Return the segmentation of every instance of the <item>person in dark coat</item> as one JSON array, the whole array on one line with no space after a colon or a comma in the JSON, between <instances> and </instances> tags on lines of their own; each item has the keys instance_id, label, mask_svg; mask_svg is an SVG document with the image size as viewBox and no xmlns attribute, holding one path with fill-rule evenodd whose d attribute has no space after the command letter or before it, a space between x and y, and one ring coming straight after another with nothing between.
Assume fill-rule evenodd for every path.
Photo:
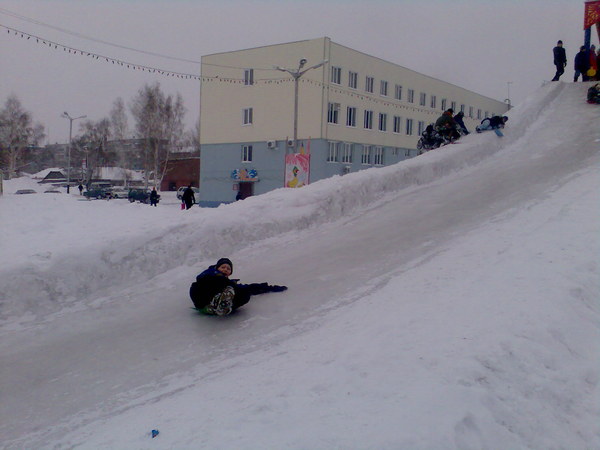
<instances>
[{"instance_id":1,"label":"person in dark coat","mask_svg":"<svg viewBox=\"0 0 600 450\"><path fill-rule=\"evenodd\" d=\"M159 201L160 196L158 195L155 187L154 186L150 194L150 203L151 207L152 205L156 207Z\"/></svg>"},{"instance_id":2,"label":"person in dark coat","mask_svg":"<svg viewBox=\"0 0 600 450\"><path fill-rule=\"evenodd\" d=\"M492 117L483 119L480 125L476 127L476 131L479 133L483 131L504 128L504 124L508 121L508 116L494 116Z\"/></svg>"},{"instance_id":3,"label":"person in dark coat","mask_svg":"<svg viewBox=\"0 0 600 450\"><path fill-rule=\"evenodd\" d=\"M587 92L587 102L591 104L600 104L600 83L596 83L596 84L590 87Z\"/></svg>"},{"instance_id":4,"label":"person in dark coat","mask_svg":"<svg viewBox=\"0 0 600 450\"><path fill-rule=\"evenodd\" d=\"M456 129L457 127L456 123L453 117L453 110L454 109L450 108L443 113L437 120L435 123L435 130L443 137L447 140L451 141L459 138L460 136Z\"/></svg>"},{"instance_id":5,"label":"person in dark coat","mask_svg":"<svg viewBox=\"0 0 600 450\"><path fill-rule=\"evenodd\" d=\"M210 266L196 277L196 281L190 286L190 297L196 309L205 314L212 315L227 315L249 302L251 296L272 292L281 292L287 290L287 286L273 285L263 283L241 284L238 280L229 278L233 270L232 262L227 258L220 258L215 265Z\"/></svg>"},{"instance_id":6,"label":"person in dark coat","mask_svg":"<svg viewBox=\"0 0 600 450\"><path fill-rule=\"evenodd\" d=\"M575 73L574 74L574 82L577 82L580 74L582 77L582 81L588 81L588 77L587 72L590 67L590 60L589 53L585 46L581 46L579 51L575 57L574 64Z\"/></svg>"},{"instance_id":7,"label":"person in dark coat","mask_svg":"<svg viewBox=\"0 0 600 450\"><path fill-rule=\"evenodd\" d=\"M187 210L189 210L193 205L196 202L195 197L194 190L192 189L192 185L190 184L186 190L184 192L182 196L182 200L185 204Z\"/></svg>"},{"instance_id":8,"label":"person in dark coat","mask_svg":"<svg viewBox=\"0 0 600 450\"><path fill-rule=\"evenodd\" d=\"M564 72L564 70L567 64L566 52L564 48L563 49L563 44L562 40L559 40L553 50L554 58L554 64L556 67L556 72L554 77L551 81L558 81L560 77Z\"/></svg>"},{"instance_id":9,"label":"person in dark coat","mask_svg":"<svg viewBox=\"0 0 600 450\"><path fill-rule=\"evenodd\" d=\"M468 135L469 133L464 123L464 113L461 111L454 116L454 120L456 124L458 129L461 130L464 135Z\"/></svg>"}]
</instances>

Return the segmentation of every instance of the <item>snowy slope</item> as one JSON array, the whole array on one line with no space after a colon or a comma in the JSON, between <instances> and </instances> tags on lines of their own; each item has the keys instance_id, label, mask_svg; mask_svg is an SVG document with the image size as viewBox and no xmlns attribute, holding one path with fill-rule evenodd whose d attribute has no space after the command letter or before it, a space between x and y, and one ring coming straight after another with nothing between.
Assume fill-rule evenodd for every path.
<instances>
[{"instance_id":1,"label":"snowy slope","mask_svg":"<svg viewBox=\"0 0 600 450\"><path fill-rule=\"evenodd\" d=\"M397 165L324 180L301 190L281 190L215 209L178 210L176 201L153 208L125 203L77 201L77 196L6 196L0 199L0 220L3 225L0 261L0 431L3 447L162 448L600 448L598 401L598 275L599 185L598 180L599 110L584 103L586 85L553 83L511 111L504 139L487 132ZM196 273L225 254L234 260L234 276L244 280L288 284L290 291L258 297L235 315L222 319L195 316L186 292ZM146 434L157 426L162 433L153 440Z\"/></svg>"}]
</instances>

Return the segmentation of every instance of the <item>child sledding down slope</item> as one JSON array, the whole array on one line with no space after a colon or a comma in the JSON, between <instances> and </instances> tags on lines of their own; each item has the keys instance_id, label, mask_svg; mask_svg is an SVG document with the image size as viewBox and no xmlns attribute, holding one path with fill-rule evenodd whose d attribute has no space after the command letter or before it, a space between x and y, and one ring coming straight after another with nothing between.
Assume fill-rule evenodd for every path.
<instances>
[{"instance_id":1,"label":"child sledding down slope","mask_svg":"<svg viewBox=\"0 0 600 450\"><path fill-rule=\"evenodd\" d=\"M195 282L190 286L190 297L196 309L205 314L222 316L228 314L249 302L251 296L271 292L279 292L287 290L286 286L271 285L264 283L240 284L237 280L228 278L232 273L232 262L226 258L220 258L215 265L211 266L198 275Z\"/></svg>"}]
</instances>

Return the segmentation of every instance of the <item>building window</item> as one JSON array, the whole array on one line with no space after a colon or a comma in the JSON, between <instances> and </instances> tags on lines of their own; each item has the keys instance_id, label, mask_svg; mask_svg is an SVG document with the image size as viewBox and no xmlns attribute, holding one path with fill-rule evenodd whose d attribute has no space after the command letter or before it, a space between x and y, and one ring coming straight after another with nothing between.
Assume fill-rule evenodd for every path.
<instances>
[{"instance_id":1,"label":"building window","mask_svg":"<svg viewBox=\"0 0 600 450\"><path fill-rule=\"evenodd\" d=\"M397 84L395 86L395 99L400 100L402 99L402 86Z\"/></svg>"},{"instance_id":2,"label":"building window","mask_svg":"<svg viewBox=\"0 0 600 450\"><path fill-rule=\"evenodd\" d=\"M328 123L334 124L338 124L339 122L339 116L340 104L338 103L331 103L331 101L328 105Z\"/></svg>"},{"instance_id":3,"label":"building window","mask_svg":"<svg viewBox=\"0 0 600 450\"><path fill-rule=\"evenodd\" d=\"M348 106L347 109L346 126L353 127L357 126L356 125L356 117L357 111L356 107L352 107Z\"/></svg>"},{"instance_id":4,"label":"building window","mask_svg":"<svg viewBox=\"0 0 600 450\"><path fill-rule=\"evenodd\" d=\"M453 101L451 103L451 108L455 113L456 111L456 103L457 102Z\"/></svg>"},{"instance_id":5,"label":"building window","mask_svg":"<svg viewBox=\"0 0 600 450\"><path fill-rule=\"evenodd\" d=\"M447 99L442 99L441 104L441 110L445 111L446 109L447 103Z\"/></svg>"},{"instance_id":6,"label":"building window","mask_svg":"<svg viewBox=\"0 0 600 450\"><path fill-rule=\"evenodd\" d=\"M367 76L366 78L365 85L365 90L366 92L373 93L374 91L374 78L372 77Z\"/></svg>"},{"instance_id":7,"label":"building window","mask_svg":"<svg viewBox=\"0 0 600 450\"><path fill-rule=\"evenodd\" d=\"M465 110L465 106L466 105L462 104L460 106L460 113L461 111L464 115Z\"/></svg>"},{"instance_id":8,"label":"building window","mask_svg":"<svg viewBox=\"0 0 600 450\"><path fill-rule=\"evenodd\" d=\"M366 165L370 165L371 163L371 146L367 145L363 145L363 149L361 157L361 164Z\"/></svg>"},{"instance_id":9,"label":"building window","mask_svg":"<svg viewBox=\"0 0 600 450\"><path fill-rule=\"evenodd\" d=\"M418 135L421 136L425 129L425 122L423 121L419 121L418 124Z\"/></svg>"},{"instance_id":10,"label":"building window","mask_svg":"<svg viewBox=\"0 0 600 450\"><path fill-rule=\"evenodd\" d=\"M247 85L253 85L254 83L254 70L252 69L245 69L244 72L244 84Z\"/></svg>"},{"instance_id":11,"label":"building window","mask_svg":"<svg viewBox=\"0 0 600 450\"><path fill-rule=\"evenodd\" d=\"M469 115L468 113L469 118L473 118L474 108L471 106L469 106Z\"/></svg>"},{"instance_id":12,"label":"building window","mask_svg":"<svg viewBox=\"0 0 600 450\"><path fill-rule=\"evenodd\" d=\"M243 146L242 147L242 162L252 162L252 145L245 145Z\"/></svg>"},{"instance_id":13,"label":"building window","mask_svg":"<svg viewBox=\"0 0 600 450\"><path fill-rule=\"evenodd\" d=\"M482 117L482 111L483 110L479 109L477 111L477 119L481 119Z\"/></svg>"},{"instance_id":14,"label":"building window","mask_svg":"<svg viewBox=\"0 0 600 450\"><path fill-rule=\"evenodd\" d=\"M385 113L379 113L379 131L383 131L383 132L387 131L387 114Z\"/></svg>"},{"instance_id":15,"label":"building window","mask_svg":"<svg viewBox=\"0 0 600 450\"><path fill-rule=\"evenodd\" d=\"M343 146L343 150L341 158L341 162L344 163L352 163L353 157L353 145L349 143L344 143Z\"/></svg>"},{"instance_id":16,"label":"building window","mask_svg":"<svg viewBox=\"0 0 600 450\"><path fill-rule=\"evenodd\" d=\"M372 129L373 127L373 111L369 110L365 110L364 113L364 128L367 129Z\"/></svg>"},{"instance_id":17,"label":"building window","mask_svg":"<svg viewBox=\"0 0 600 450\"><path fill-rule=\"evenodd\" d=\"M411 156L411 152L410 149L406 149L405 152L405 157L409 157Z\"/></svg>"},{"instance_id":18,"label":"building window","mask_svg":"<svg viewBox=\"0 0 600 450\"><path fill-rule=\"evenodd\" d=\"M489 117L489 113L490 112L486 111L485 112L484 118L488 118Z\"/></svg>"},{"instance_id":19,"label":"building window","mask_svg":"<svg viewBox=\"0 0 600 450\"><path fill-rule=\"evenodd\" d=\"M382 147L377 146L374 150L373 161L374 165L383 165L384 163L384 148Z\"/></svg>"},{"instance_id":20,"label":"building window","mask_svg":"<svg viewBox=\"0 0 600 450\"><path fill-rule=\"evenodd\" d=\"M329 149L328 153L327 162L337 162L338 160L338 151L340 143L334 142L329 142Z\"/></svg>"},{"instance_id":21,"label":"building window","mask_svg":"<svg viewBox=\"0 0 600 450\"><path fill-rule=\"evenodd\" d=\"M331 82L335 84L341 84L341 77L342 69L339 67L331 67Z\"/></svg>"},{"instance_id":22,"label":"building window","mask_svg":"<svg viewBox=\"0 0 600 450\"><path fill-rule=\"evenodd\" d=\"M435 109L437 104L437 97L434 95L433 94L430 98L430 107Z\"/></svg>"},{"instance_id":23,"label":"building window","mask_svg":"<svg viewBox=\"0 0 600 450\"><path fill-rule=\"evenodd\" d=\"M408 91L408 97L407 101L410 103L414 103L414 90L410 89Z\"/></svg>"},{"instance_id":24,"label":"building window","mask_svg":"<svg viewBox=\"0 0 600 450\"><path fill-rule=\"evenodd\" d=\"M243 125L249 125L253 123L253 108L247 108L243 109Z\"/></svg>"},{"instance_id":25,"label":"building window","mask_svg":"<svg viewBox=\"0 0 600 450\"><path fill-rule=\"evenodd\" d=\"M425 106L426 104L426 93L420 93L420 100L419 102L420 106Z\"/></svg>"},{"instance_id":26,"label":"building window","mask_svg":"<svg viewBox=\"0 0 600 450\"><path fill-rule=\"evenodd\" d=\"M412 135L413 133L413 119L406 119L406 135Z\"/></svg>"},{"instance_id":27,"label":"building window","mask_svg":"<svg viewBox=\"0 0 600 450\"><path fill-rule=\"evenodd\" d=\"M380 95L383 96L387 96L388 94L388 82L384 80L381 80L380 83Z\"/></svg>"},{"instance_id":28,"label":"building window","mask_svg":"<svg viewBox=\"0 0 600 450\"><path fill-rule=\"evenodd\" d=\"M400 116L394 116L393 121L393 132L396 133L401 133L401 122L402 120Z\"/></svg>"},{"instance_id":29,"label":"building window","mask_svg":"<svg viewBox=\"0 0 600 450\"><path fill-rule=\"evenodd\" d=\"M358 81L358 73L350 71L349 72L349 79L348 83L349 87L353 89L357 89Z\"/></svg>"}]
</instances>

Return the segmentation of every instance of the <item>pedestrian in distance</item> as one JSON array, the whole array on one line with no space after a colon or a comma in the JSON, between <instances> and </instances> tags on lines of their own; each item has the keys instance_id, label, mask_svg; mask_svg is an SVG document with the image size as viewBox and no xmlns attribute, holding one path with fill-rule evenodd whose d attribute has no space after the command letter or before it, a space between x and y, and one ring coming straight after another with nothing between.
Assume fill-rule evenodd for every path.
<instances>
[{"instance_id":1,"label":"pedestrian in distance","mask_svg":"<svg viewBox=\"0 0 600 450\"><path fill-rule=\"evenodd\" d=\"M150 205L156 207L159 201L160 197L157 192L155 187L154 186L150 194Z\"/></svg>"},{"instance_id":2,"label":"pedestrian in distance","mask_svg":"<svg viewBox=\"0 0 600 450\"><path fill-rule=\"evenodd\" d=\"M79 184L78 188L81 196L82 194L83 196L83 188L82 184Z\"/></svg>"},{"instance_id":3,"label":"pedestrian in distance","mask_svg":"<svg viewBox=\"0 0 600 450\"><path fill-rule=\"evenodd\" d=\"M587 72L590 67L590 59L589 52L585 46L581 46L579 51L575 57L574 62L574 82L577 82L580 74L583 82L588 81L588 77Z\"/></svg>"},{"instance_id":4,"label":"pedestrian in distance","mask_svg":"<svg viewBox=\"0 0 600 450\"><path fill-rule=\"evenodd\" d=\"M220 258L215 265L210 266L196 277L196 281L190 286L189 294L195 308L202 314L223 316L231 313L249 302L251 296L272 292L281 292L287 290L287 286L275 285L264 283L240 284L238 279L230 279L234 266L229 258Z\"/></svg>"},{"instance_id":5,"label":"pedestrian in distance","mask_svg":"<svg viewBox=\"0 0 600 450\"><path fill-rule=\"evenodd\" d=\"M182 200L185 205L186 210L189 210L193 205L196 201L194 191L191 184L190 184L186 190L184 192L182 196Z\"/></svg>"},{"instance_id":6,"label":"pedestrian in distance","mask_svg":"<svg viewBox=\"0 0 600 450\"><path fill-rule=\"evenodd\" d=\"M556 67L556 72L554 77L551 81L558 81L563 73L565 68L567 64L566 50L563 48L563 44L562 40L559 40L553 50L554 60L554 64Z\"/></svg>"}]
</instances>

